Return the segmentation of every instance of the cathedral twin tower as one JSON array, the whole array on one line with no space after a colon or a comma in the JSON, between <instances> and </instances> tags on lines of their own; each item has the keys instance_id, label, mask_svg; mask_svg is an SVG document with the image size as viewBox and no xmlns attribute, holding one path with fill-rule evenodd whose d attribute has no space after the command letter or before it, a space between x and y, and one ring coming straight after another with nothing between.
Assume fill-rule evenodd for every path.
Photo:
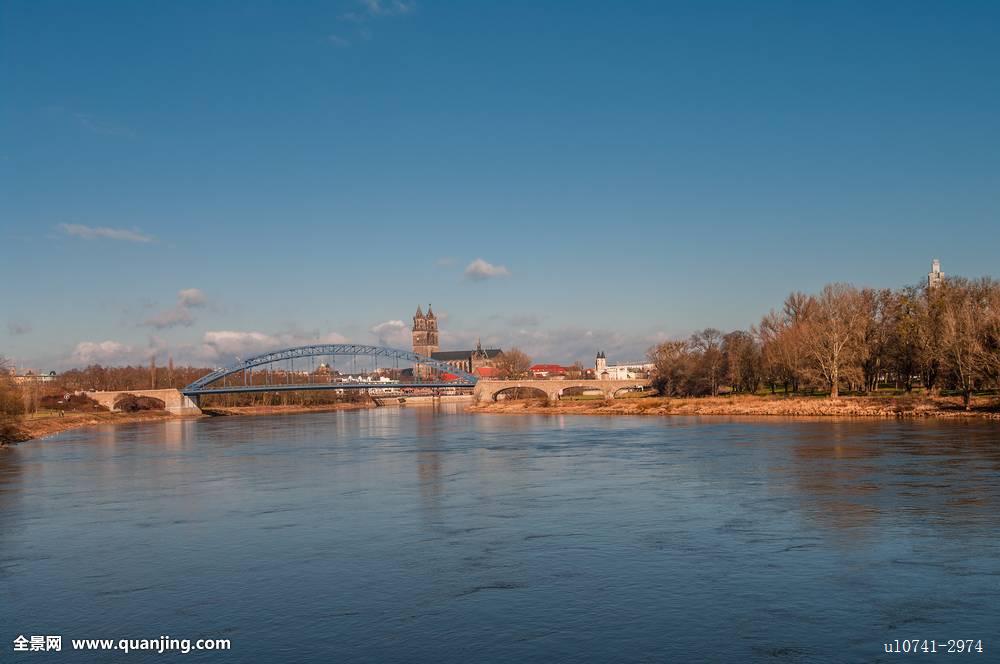
<instances>
[{"instance_id":1,"label":"cathedral twin tower","mask_svg":"<svg viewBox=\"0 0 1000 664\"><path fill-rule=\"evenodd\" d=\"M413 352L431 358L439 349L437 320L429 304L426 316L424 315L419 305L413 318L412 339Z\"/></svg>"}]
</instances>

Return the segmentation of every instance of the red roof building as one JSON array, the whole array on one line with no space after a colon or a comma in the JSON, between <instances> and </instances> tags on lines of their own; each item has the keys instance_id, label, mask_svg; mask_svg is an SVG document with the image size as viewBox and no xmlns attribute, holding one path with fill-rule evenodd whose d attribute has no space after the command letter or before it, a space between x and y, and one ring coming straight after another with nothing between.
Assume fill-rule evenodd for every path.
<instances>
[{"instance_id":1,"label":"red roof building","mask_svg":"<svg viewBox=\"0 0 1000 664\"><path fill-rule=\"evenodd\" d=\"M567 370L565 367L555 364L537 364L530 367L529 371L535 378L546 378L565 377Z\"/></svg>"}]
</instances>

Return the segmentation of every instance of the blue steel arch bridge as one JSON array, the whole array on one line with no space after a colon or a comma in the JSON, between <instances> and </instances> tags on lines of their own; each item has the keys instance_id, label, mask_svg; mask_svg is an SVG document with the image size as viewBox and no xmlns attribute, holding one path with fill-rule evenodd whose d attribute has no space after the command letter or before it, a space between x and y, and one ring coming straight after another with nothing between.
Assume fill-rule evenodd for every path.
<instances>
[{"instance_id":1,"label":"blue steel arch bridge","mask_svg":"<svg viewBox=\"0 0 1000 664\"><path fill-rule=\"evenodd\" d=\"M421 388L473 388L478 380L474 375L455 368L445 362L404 350L361 344L316 344L278 350L242 359L229 366L217 369L182 389L182 394L197 401L200 396L219 394L313 390L370 390L378 388L397 387L402 389ZM380 361L383 369L401 369L400 364L423 368L414 372L414 382L339 382L329 377L325 380L312 380L316 358L346 357L350 358L352 372L364 372L369 368L378 371ZM309 360L310 370L295 372L295 360ZM370 367L357 367L357 358L369 358ZM310 378L308 382L295 382L292 378L304 374ZM282 368L275 371L274 364Z\"/></svg>"}]
</instances>

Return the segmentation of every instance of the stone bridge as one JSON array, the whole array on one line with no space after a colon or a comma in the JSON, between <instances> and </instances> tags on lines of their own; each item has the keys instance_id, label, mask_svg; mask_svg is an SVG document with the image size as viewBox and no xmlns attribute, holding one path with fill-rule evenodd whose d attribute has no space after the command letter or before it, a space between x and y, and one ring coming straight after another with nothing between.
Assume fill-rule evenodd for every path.
<instances>
[{"instance_id":1,"label":"stone bridge","mask_svg":"<svg viewBox=\"0 0 1000 664\"><path fill-rule=\"evenodd\" d=\"M115 410L115 403L123 394L129 394L156 398L164 402L166 411L176 415L200 415L202 412L197 404L190 398L182 394L177 389L140 389L138 390L104 391L87 391L86 395L111 411Z\"/></svg>"},{"instance_id":2,"label":"stone bridge","mask_svg":"<svg viewBox=\"0 0 1000 664\"><path fill-rule=\"evenodd\" d=\"M557 401L563 396L565 390L572 388L582 388L588 390L600 391L604 399L613 399L621 392L629 390L646 389L650 388L650 382L645 379L611 380L491 380L479 379L474 389L474 395L476 402L489 401L495 401L500 394L505 392L516 393L518 388L531 392L537 390L544 393L549 403Z\"/></svg>"}]
</instances>

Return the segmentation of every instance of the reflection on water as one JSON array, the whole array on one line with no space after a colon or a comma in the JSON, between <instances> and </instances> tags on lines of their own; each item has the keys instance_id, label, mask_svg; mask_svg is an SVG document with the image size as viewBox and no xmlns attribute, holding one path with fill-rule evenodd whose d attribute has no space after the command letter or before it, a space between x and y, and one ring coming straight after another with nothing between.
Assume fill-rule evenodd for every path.
<instances>
[{"instance_id":1,"label":"reflection on water","mask_svg":"<svg viewBox=\"0 0 1000 664\"><path fill-rule=\"evenodd\" d=\"M774 661L875 661L884 642L896 638L981 638L997 646L996 608L1000 599L1000 427L993 423L472 416L448 407L181 421L88 429L0 452L0 642L21 634L62 634L66 638L220 637L233 639L229 661ZM184 661L211 661L213 657L192 652Z\"/></svg>"}]
</instances>

